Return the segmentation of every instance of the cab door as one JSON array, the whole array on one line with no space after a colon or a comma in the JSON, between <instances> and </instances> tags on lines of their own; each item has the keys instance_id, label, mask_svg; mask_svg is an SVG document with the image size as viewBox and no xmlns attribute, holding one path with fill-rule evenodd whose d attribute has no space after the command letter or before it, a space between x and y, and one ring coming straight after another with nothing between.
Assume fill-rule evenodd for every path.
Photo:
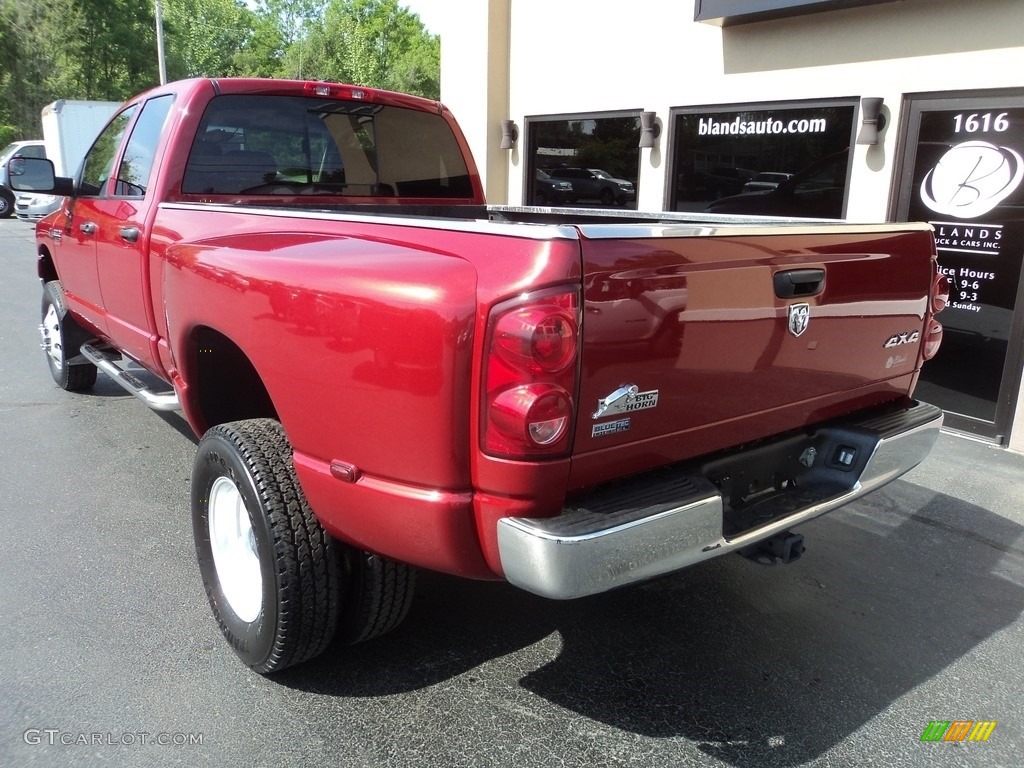
<instances>
[{"instance_id":1,"label":"cab door","mask_svg":"<svg viewBox=\"0 0 1024 768\"><path fill-rule=\"evenodd\" d=\"M136 105L131 105L116 115L101 132L85 157L75 196L68 203L64 230L56 253L57 265L67 304L72 311L103 334L107 333L106 312L101 292L97 262L97 243L99 228L95 211L99 202L108 194L109 182L122 140L136 110Z\"/></svg>"},{"instance_id":2,"label":"cab door","mask_svg":"<svg viewBox=\"0 0 1024 768\"><path fill-rule=\"evenodd\" d=\"M91 200L87 206L90 222L95 225L96 262L100 290L106 312L107 332L115 346L147 367L157 369L155 353L155 323L153 314L148 263L150 214L156 203L154 195L147 193L155 155L174 97L166 94L148 100L142 104L108 186L107 195Z\"/></svg>"}]
</instances>

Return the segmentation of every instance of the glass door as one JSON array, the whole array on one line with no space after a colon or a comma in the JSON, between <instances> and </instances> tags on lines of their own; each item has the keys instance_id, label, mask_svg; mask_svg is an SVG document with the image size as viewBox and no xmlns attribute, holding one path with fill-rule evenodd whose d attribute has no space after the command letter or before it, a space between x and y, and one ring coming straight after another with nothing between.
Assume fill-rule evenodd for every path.
<instances>
[{"instance_id":1,"label":"glass door","mask_svg":"<svg viewBox=\"0 0 1024 768\"><path fill-rule=\"evenodd\" d=\"M947 426L1003 444L1007 438L1021 377L1024 310L1020 271L1024 257L1024 92L991 94L911 96L904 110L903 159L895 218L901 221L928 220L935 228L940 267L952 283L950 306L939 316L945 331L940 353L925 366L916 395L945 409Z\"/></svg>"}]
</instances>

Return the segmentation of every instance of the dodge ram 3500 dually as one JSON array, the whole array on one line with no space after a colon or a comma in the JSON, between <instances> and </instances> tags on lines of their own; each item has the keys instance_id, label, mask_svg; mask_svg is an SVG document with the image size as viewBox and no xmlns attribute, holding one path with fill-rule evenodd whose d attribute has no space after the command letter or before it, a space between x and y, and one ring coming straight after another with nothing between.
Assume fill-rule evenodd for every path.
<instances>
[{"instance_id":1,"label":"dodge ram 3500 dually","mask_svg":"<svg viewBox=\"0 0 1024 768\"><path fill-rule=\"evenodd\" d=\"M911 399L921 366L938 348L948 284L937 272L933 236L927 225L824 223L704 215L488 206L465 140L448 109L434 101L364 88L316 82L199 78L156 88L124 104L97 138L75 180L56 178L47 160L18 159L11 177L68 196L63 206L37 226L38 272L43 285L40 333L52 377L64 390L88 390L101 370L157 409L179 409L199 439L190 502L199 570L219 628L244 662L263 674L315 657L337 636L354 643L393 628L404 616L412 599L414 567L509 583L559 600L600 593L736 551L758 560L794 560L804 547L791 528L899 477L927 455L942 422L939 409Z\"/></svg>"}]
</instances>

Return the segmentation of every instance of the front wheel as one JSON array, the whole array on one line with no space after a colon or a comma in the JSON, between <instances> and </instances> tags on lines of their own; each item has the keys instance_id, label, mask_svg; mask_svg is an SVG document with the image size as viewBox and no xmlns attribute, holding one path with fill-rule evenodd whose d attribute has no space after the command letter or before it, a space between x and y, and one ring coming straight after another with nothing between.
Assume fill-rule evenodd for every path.
<instances>
[{"instance_id":1,"label":"front wheel","mask_svg":"<svg viewBox=\"0 0 1024 768\"><path fill-rule=\"evenodd\" d=\"M97 369L91 362L68 362L79 355L79 349L88 336L68 313L60 281L49 281L44 286L41 310L42 318L39 328L42 345L52 377L57 385L68 391L79 391L91 388L97 380Z\"/></svg>"}]
</instances>

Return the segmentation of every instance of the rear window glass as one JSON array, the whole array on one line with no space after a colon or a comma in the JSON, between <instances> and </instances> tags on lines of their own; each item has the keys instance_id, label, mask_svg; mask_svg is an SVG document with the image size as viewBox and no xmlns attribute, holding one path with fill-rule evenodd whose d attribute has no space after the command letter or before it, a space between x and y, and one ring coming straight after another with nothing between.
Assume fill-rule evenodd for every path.
<instances>
[{"instance_id":1,"label":"rear window glass","mask_svg":"<svg viewBox=\"0 0 1024 768\"><path fill-rule=\"evenodd\" d=\"M402 108L353 101L283 96L222 95L213 99L205 110L186 168L181 192L190 194L253 195L329 195L443 198L470 198L473 192L465 161L449 125L439 115Z\"/></svg>"}]
</instances>

